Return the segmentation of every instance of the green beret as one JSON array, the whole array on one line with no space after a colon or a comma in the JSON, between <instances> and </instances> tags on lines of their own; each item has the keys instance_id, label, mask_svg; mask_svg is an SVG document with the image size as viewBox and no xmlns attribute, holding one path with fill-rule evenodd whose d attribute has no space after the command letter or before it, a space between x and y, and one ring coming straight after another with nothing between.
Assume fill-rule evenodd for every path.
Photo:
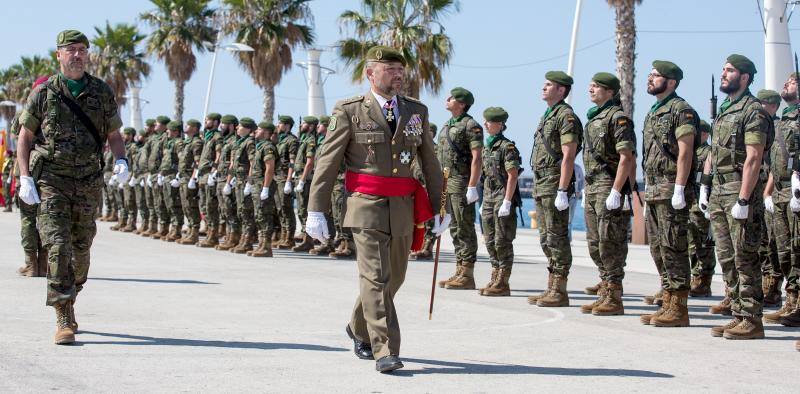
<instances>
[{"instance_id":1,"label":"green beret","mask_svg":"<svg viewBox=\"0 0 800 394\"><path fill-rule=\"evenodd\" d=\"M175 120L176 121L172 121L168 122L167 127L168 130L175 131L181 131L182 129L182 122Z\"/></svg>"},{"instance_id":2,"label":"green beret","mask_svg":"<svg viewBox=\"0 0 800 394\"><path fill-rule=\"evenodd\" d=\"M142 129L138 131L137 134L140 135L144 135L146 134L146 130Z\"/></svg>"},{"instance_id":3,"label":"green beret","mask_svg":"<svg viewBox=\"0 0 800 394\"><path fill-rule=\"evenodd\" d=\"M319 115L319 120L320 124L327 126L328 126L330 119L330 117L325 115L321 115L320 117Z\"/></svg>"},{"instance_id":4,"label":"green beret","mask_svg":"<svg viewBox=\"0 0 800 394\"><path fill-rule=\"evenodd\" d=\"M559 84L563 86L571 86L574 82L573 78L564 72L562 71L548 71L545 75L545 79Z\"/></svg>"},{"instance_id":5,"label":"green beret","mask_svg":"<svg viewBox=\"0 0 800 394\"><path fill-rule=\"evenodd\" d=\"M434 123L430 123L429 126L429 131L433 134L435 135L437 131L437 127Z\"/></svg>"},{"instance_id":6,"label":"green beret","mask_svg":"<svg viewBox=\"0 0 800 394\"><path fill-rule=\"evenodd\" d=\"M450 93L451 93L451 97L460 102L470 106L474 104L474 97L472 93L468 90L464 88L460 87L455 87L457 88L452 89Z\"/></svg>"},{"instance_id":7,"label":"green beret","mask_svg":"<svg viewBox=\"0 0 800 394\"><path fill-rule=\"evenodd\" d=\"M123 129L123 133L125 134L134 135L136 134L136 130L132 127L126 127Z\"/></svg>"},{"instance_id":8,"label":"green beret","mask_svg":"<svg viewBox=\"0 0 800 394\"><path fill-rule=\"evenodd\" d=\"M489 107L484 111L483 115L485 120L493 122L506 122L509 116L507 112L501 107Z\"/></svg>"},{"instance_id":9,"label":"green beret","mask_svg":"<svg viewBox=\"0 0 800 394\"><path fill-rule=\"evenodd\" d=\"M239 124L242 126L251 130L255 130L256 129L256 125L255 121L251 118L247 117L244 117L239 120Z\"/></svg>"},{"instance_id":10,"label":"green beret","mask_svg":"<svg viewBox=\"0 0 800 394\"><path fill-rule=\"evenodd\" d=\"M652 62L652 66L659 73L666 78L671 79L678 81L682 80L683 76L683 72L681 68L674 63L667 61L660 60L656 60Z\"/></svg>"},{"instance_id":11,"label":"green beret","mask_svg":"<svg viewBox=\"0 0 800 394\"><path fill-rule=\"evenodd\" d=\"M619 91L620 87L620 82L618 78L614 75L610 73L606 72L598 72L592 77L592 81L601 86L605 88L610 89L614 91Z\"/></svg>"},{"instance_id":12,"label":"green beret","mask_svg":"<svg viewBox=\"0 0 800 394\"><path fill-rule=\"evenodd\" d=\"M778 92L773 90L763 89L758 91L756 96L761 103L776 104L781 104L781 98Z\"/></svg>"},{"instance_id":13,"label":"green beret","mask_svg":"<svg viewBox=\"0 0 800 394\"><path fill-rule=\"evenodd\" d=\"M168 125L170 122L170 118L162 115L163 116L158 116L156 119L157 122L162 125Z\"/></svg>"},{"instance_id":14,"label":"green beret","mask_svg":"<svg viewBox=\"0 0 800 394\"><path fill-rule=\"evenodd\" d=\"M742 55L736 54L731 54L726 60L727 63L729 63L742 73L746 73L751 75L751 76L757 73L755 65L750 59Z\"/></svg>"},{"instance_id":15,"label":"green beret","mask_svg":"<svg viewBox=\"0 0 800 394\"><path fill-rule=\"evenodd\" d=\"M201 123L197 120L195 119L191 119L187 121L186 124L192 127L196 127L199 128L201 127Z\"/></svg>"},{"instance_id":16,"label":"green beret","mask_svg":"<svg viewBox=\"0 0 800 394\"><path fill-rule=\"evenodd\" d=\"M710 124L704 120L700 120L699 123L699 129L701 133L708 133L710 134L712 130L712 128Z\"/></svg>"},{"instance_id":17,"label":"green beret","mask_svg":"<svg viewBox=\"0 0 800 394\"><path fill-rule=\"evenodd\" d=\"M294 120L291 116L285 115L279 115L279 122L285 124L294 125Z\"/></svg>"},{"instance_id":18,"label":"green beret","mask_svg":"<svg viewBox=\"0 0 800 394\"><path fill-rule=\"evenodd\" d=\"M82 43L88 48L90 45L88 38L84 34L77 30L64 30L57 35L56 46L61 47L69 45L76 43Z\"/></svg>"},{"instance_id":19,"label":"green beret","mask_svg":"<svg viewBox=\"0 0 800 394\"><path fill-rule=\"evenodd\" d=\"M151 126L149 127L155 126L156 120L151 118L152 119L147 119L145 122L146 126Z\"/></svg>"},{"instance_id":20,"label":"green beret","mask_svg":"<svg viewBox=\"0 0 800 394\"><path fill-rule=\"evenodd\" d=\"M218 113L209 113L206 117L206 119L208 119L216 121L220 121L221 119L221 115Z\"/></svg>"},{"instance_id":21,"label":"green beret","mask_svg":"<svg viewBox=\"0 0 800 394\"><path fill-rule=\"evenodd\" d=\"M238 124L239 122L236 116L229 114L221 117L221 123L230 124Z\"/></svg>"},{"instance_id":22,"label":"green beret","mask_svg":"<svg viewBox=\"0 0 800 394\"><path fill-rule=\"evenodd\" d=\"M315 124L319 123L319 119L317 117L313 116L306 116L301 120L305 123L311 124Z\"/></svg>"},{"instance_id":23,"label":"green beret","mask_svg":"<svg viewBox=\"0 0 800 394\"><path fill-rule=\"evenodd\" d=\"M366 61L387 62L400 62L404 67L406 64L406 60L402 54L398 50L384 46L378 45L369 49L366 56Z\"/></svg>"}]
</instances>

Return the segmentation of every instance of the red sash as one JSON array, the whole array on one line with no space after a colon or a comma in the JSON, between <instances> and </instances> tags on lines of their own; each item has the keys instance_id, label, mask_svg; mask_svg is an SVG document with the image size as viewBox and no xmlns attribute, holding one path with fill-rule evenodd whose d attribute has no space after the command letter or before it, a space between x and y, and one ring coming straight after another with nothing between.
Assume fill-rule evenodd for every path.
<instances>
[{"instance_id":1,"label":"red sash","mask_svg":"<svg viewBox=\"0 0 800 394\"><path fill-rule=\"evenodd\" d=\"M426 189L416 179L407 177L387 177L353 172L348 170L345 174L345 186L348 191L380 196L387 197L406 196L413 194L414 198L414 230L411 251L417 251L421 249L424 240L425 230L424 223L434 216L433 210Z\"/></svg>"}]
</instances>

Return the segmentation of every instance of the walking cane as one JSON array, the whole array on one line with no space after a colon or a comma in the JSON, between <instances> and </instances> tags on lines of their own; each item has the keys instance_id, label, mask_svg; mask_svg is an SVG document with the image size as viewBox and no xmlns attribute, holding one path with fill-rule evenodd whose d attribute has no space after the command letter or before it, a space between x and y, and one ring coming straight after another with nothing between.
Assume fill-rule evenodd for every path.
<instances>
[{"instance_id":1,"label":"walking cane","mask_svg":"<svg viewBox=\"0 0 800 394\"><path fill-rule=\"evenodd\" d=\"M437 235L433 274L429 311L429 320L432 320L432 315L434 302L438 264L440 255L441 235ZM447 183L450 171L450 168L444 168L443 173L443 184L440 199L440 205L439 216L443 218L446 214L445 203L446 205L446 195Z\"/></svg>"}]
</instances>

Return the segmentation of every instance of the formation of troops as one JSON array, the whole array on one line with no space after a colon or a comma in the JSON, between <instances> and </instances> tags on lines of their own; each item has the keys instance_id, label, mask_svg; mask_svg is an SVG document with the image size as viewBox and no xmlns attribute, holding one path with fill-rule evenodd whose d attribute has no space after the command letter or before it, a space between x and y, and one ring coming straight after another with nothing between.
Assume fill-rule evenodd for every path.
<instances>
[{"instance_id":1,"label":"formation of troops","mask_svg":"<svg viewBox=\"0 0 800 394\"><path fill-rule=\"evenodd\" d=\"M72 343L78 327L73 307L86 280L96 219L115 223L110 229L165 241L262 258L273 256L273 249L358 260L360 293L346 331L359 358L376 360L376 369L385 373L403 366L399 358L400 334L393 299L403 282L408 259L430 259L436 238L449 228L455 249L455 272L437 285L446 289L477 290L482 296L509 296L520 195L517 181L522 171L520 152L504 134L509 114L499 106L485 109L482 124L468 113L476 99L467 88L452 88L445 105L452 117L436 132L421 101L400 95L406 60L394 49L376 46L367 53L365 75L372 88L366 94L338 102L330 116L305 116L298 125L291 116L279 116L277 124L215 113L183 122L163 116L146 120L144 129L123 128L109 87L80 68L89 44L82 32L64 31L57 38L61 74L38 80L24 109L12 123L11 131L20 137L15 170L25 261L21 276L48 276L48 304L57 310L56 344ZM725 297L710 313L732 316L727 324L711 329L712 335L729 339L764 339L764 322L800 327L800 224L798 74L790 74L781 93L763 90L754 97L749 89L757 68L742 55L730 55L724 65L719 89L727 95L711 125L701 120L694 108L676 93L684 72L671 61L653 61L646 91L656 98L643 123L643 152L638 153L634 123L620 105L618 77L604 71L593 75L587 91L594 105L583 121L564 100L571 92L574 78L561 71L547 72L541 95L548 106L536 129L530 160L541 246L549 262L546 290L527 299L538 307L564 307L570 304L567 288L572 259L569 236L569 202L575 193L574 161L581 153L586 170L584 206L589 254L597 266L600 282L584 290L598 299L579 308L584 313L600 316L624 314L623 281L633 204L644 204L651 253L661 278L657 293L645 300L659 309L640 318L641 323L658 327L689 327L688 298L711 296L711 278L718 259L725 283ZM493 270L486 284L478 289L473 272L477 257L476 204L480 199L482 234ZM646 185L640 194L636 183L637 159L641 160ZM782 99L787 105L780 118L775 115ZM781 308L764 315L764 306Z\"/></svg>"}]
</instances>

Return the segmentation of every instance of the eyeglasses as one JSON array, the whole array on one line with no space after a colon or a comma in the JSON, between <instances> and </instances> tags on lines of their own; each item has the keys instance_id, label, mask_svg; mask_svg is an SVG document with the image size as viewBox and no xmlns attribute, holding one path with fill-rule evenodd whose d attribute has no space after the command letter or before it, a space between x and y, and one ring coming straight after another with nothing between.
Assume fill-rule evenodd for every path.
<instances>
[{"instance_id":1,"label":"eyeglasses","mask_svg":"<svg viewBox=\"0 0 800 394\"><path fill-rule=\"evenodd\" d=\"M663 77L663 75L656 73L651 73L649 74L648 75L648 79L654 79Z\"/></svg>"},{"instance_id":2,"label":"eyeglasses","mask_svg":"<svg viewBox=\"0 0 800 394\"><path fill-rule=\"evenodd\" d=\"M82 55L89 53L87 48L79 47L64 47L60 49L62 49L71 55L79 54Z\"/></svg>"}]
</instances>

